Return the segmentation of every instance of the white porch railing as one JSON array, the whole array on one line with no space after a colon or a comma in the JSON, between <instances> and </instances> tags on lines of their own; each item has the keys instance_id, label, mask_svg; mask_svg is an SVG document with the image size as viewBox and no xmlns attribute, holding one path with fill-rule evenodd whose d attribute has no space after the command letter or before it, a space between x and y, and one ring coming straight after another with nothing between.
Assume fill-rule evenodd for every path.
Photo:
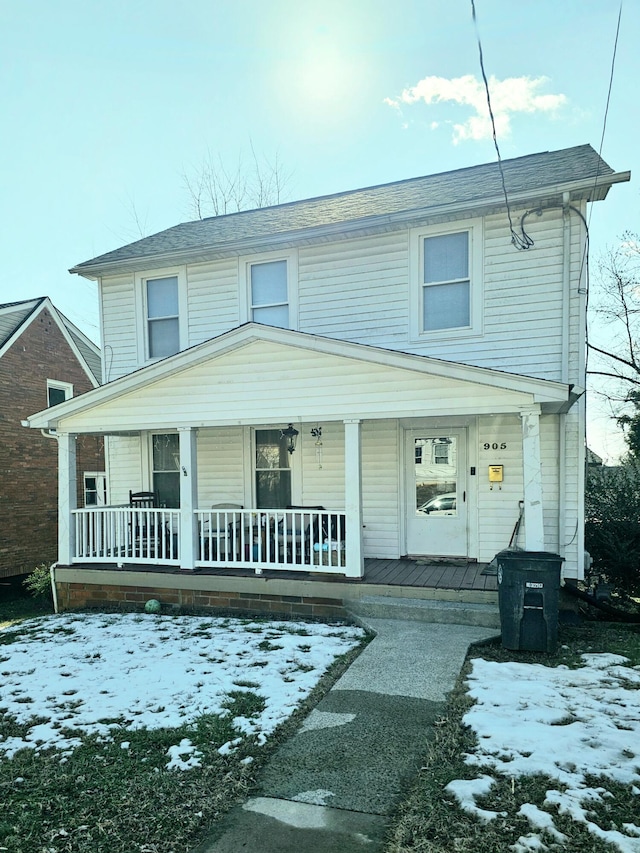
<instances>
[{"instance_id":1,"label":"white porch railing","mask_svg":"<svg viewBox=\"0 0 640 853\"><path fill-rule=\"evenodd\" d=\"M265 569L301 570L344 574L346 561L345 538L346 521L344 512L309 509L279 510L195 510L197 532L196 567L232 567L253 569L258 575ZM127 507L93 507L73 510L72 514L75 526L74 562L163 564L180 566L180 510Z\"/></svg>"},{"instance_id":2,"label":"white porch railing","mask_svg":"<svg viewBox=\"0 0 640 853\"><path fill-rule=\"evenodd\" d=\"M180 565L179 526L180 511L176 509L135 508L128 507L95 507L73 510L75 524L75 553L74 562L93 562L100 563L139 562L153 564Z\"/></svg>"},{"instance_id":3,"label":"white porch railing","mask_svg":"<svg viewBox=\"0 0 640 853\"><path fill-rule=\"evenodd\" d=\"M199 545L196 561L197 566L232 566L252 569L259 575L263 569L277 569L331 572L345 574L345 513L312 509L281 510L277 509L262 510L197 510Z\"/></svg>"}]
</instances>

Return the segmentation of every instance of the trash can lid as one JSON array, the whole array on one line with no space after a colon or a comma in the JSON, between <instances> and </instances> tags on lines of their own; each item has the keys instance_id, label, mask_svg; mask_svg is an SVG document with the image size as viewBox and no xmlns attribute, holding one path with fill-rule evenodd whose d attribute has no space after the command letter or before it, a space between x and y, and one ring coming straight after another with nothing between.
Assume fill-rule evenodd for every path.
<instances>
[{"instance_id":1,"label":"trash can lid","mask_svg":"<svg viewBox=\"0 0 640 853\"><path fill-rule=\"evenodd\" d=\"M504 558L515 559L529 560L546 561L565 561L562 557L556 553L543 551L530 551L519 549L504 549L496 555L496 559Z\"/></svg>"}]
</instances>

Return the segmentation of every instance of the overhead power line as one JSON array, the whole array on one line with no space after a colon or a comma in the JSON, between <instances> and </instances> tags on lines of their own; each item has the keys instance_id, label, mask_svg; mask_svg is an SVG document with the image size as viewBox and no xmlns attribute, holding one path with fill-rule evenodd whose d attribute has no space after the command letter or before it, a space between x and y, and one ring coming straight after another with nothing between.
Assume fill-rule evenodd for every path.
<instances>
[{"instance_id":1,"label":"overhead power line","mask_svg":"<svg viewBox=\"0 0 640 853\"><path fill-rule=\"evenodd\" d=\"M485 88L488 108L492 129L493 140L496 151L498 164L508 217L512 244L519 250L525 250L533 246L533 241L522 228L519 235L514 228L506 186L506 182L497 137L495 120L492 107L488 81L485 70L482 46L480 37L474 0L471 0L472 16L475 28L479 54L480 66Z\"/></svg>"}]
</instances>

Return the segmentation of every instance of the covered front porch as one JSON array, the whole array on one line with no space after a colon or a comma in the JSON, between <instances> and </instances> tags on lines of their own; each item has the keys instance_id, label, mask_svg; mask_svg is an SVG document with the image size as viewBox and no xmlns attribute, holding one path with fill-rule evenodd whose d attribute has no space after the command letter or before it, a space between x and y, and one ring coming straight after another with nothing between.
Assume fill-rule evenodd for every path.
<instances>
[{"instance_id":1,"label":"covered front porch","mask_svg":"<svg viewBox=\"0 0 640 853\"><path fill-rule=\"evenodd\" d=\"M28 426L56 431L59 448L59 565L120 571L132 565L142 570L158 566L168 571L249 573L256 577L293 572L360 580L366 576L365 559L399 560L405 555L454 556L485 563L506 546L522 504L522 545L529 550L545 550L545 524L558 542L564 503L556 498L562 476L555 454L560 416L572 406L571 390L564 384L249 324L33 416ZM74 439L81 434L102 434L109 442L109 506L79 507ZM287 423L301 438L289 465L259 466L257 450L261 433L286 433ZM429 515L430 494L422 494L416 484L437 466L452 472L454 461L458 469L445 483L458 505ZM141 508L128 501L131 490L154 490L157 478L172 476L176 501ZM269 504L260 474L285 471L289 498ZM154 435L172 435L171 465L155 466L151 450ZM505 467L506 479L493 488L486 470ZM544 465L553 500L543 499ZM460 530L454 544L446 531L455 522ZM409 536L409 525L421 524L419 535ZM544 428L547 457L543 459L541 432ZM312 436L322 430L320 445Z\"/></svg>"}]
</instances>

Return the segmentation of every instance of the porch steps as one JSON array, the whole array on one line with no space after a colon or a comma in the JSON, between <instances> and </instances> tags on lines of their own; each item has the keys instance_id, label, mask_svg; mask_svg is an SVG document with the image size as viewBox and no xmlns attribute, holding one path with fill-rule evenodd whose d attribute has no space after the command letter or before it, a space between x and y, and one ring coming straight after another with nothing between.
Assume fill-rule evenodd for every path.
<instances>
[{"instance_id":1,"label":"porch steps","mask_svg":"<svg viewBox=\"0 0 640 853\"><path fill-rule=\"evenodd\" d=\"M344 606L353 617L402 620L412 620L426 622L455 624L500 629L500 619L497 605L408 598L377 596L364 596L357 599L344 599Z\"/></svg>"}]
</instances>

